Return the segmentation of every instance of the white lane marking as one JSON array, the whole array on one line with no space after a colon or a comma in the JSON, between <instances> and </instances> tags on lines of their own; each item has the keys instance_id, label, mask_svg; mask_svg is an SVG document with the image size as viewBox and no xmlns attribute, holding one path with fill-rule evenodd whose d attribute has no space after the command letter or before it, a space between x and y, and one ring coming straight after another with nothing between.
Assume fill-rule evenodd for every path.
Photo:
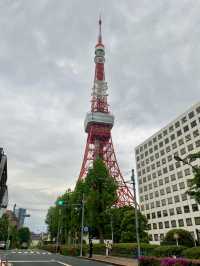
<instances>
[{"instance_id":1,"label":"white lane marking","mask_svg":"<svg viewBox=\"0 0 200 266\"><path fill-rule=\"evenodd\" d=\"M54 261L62 265L67 266L72 266L72 265L64 263L65 262L58 261Z\"/></svg>"},{"instance_id":2,"label":"white lane marking","mask_svg":"<svg viewBox=\"0 0 200 266\"><path fill-rule=\"evenodd\" d=\"M40 260L42 261L36 260L10 260L7 262L12 263L18 263L16 262L23 263L44 263L42 262L47 263L52 262L52 260ZM67 263L66 265L68 266ZM55 262L57 262L56 260ZM71 266L70 264L69 266Z\"/></svg>"}]
</instances>

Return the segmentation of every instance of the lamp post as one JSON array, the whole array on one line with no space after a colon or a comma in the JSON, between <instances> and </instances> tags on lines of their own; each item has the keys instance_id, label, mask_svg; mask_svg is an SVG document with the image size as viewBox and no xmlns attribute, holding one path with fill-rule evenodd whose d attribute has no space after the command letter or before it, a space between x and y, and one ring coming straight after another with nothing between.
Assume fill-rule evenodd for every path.
<instances>
[{"instance_id":1,"label":"lamp post","mask_svg":"<svg viewBox=\"0 0 200 266\"><path fill-rule=\"evenodd\" d=\"M136 198L136 193L135 180L134 169L132 169L131 181L132 181L134 196L135 212L135 221L136 231L137 247L138 258L139 258L141 253L140 246L139 230L138 219L137 203Z\"/></svg>"},{"instance_id":2,"label":"lamp post","mask_svg":"<svg viewBox=\"0 0 200 266\"><path fill-rule=\"evenodd\" d=\"M176 233L174 234L174 238L176 241L176 245L178 248L179 244L178 241L179 237L180 236Z\"/></svg>"},{"instance_id":3,"label":"lamp post","mask_svg":"<svg viewBox=\"0 0 200 266\"><path fill-rule=\"evenodd\" d=\"M82 207L81 223L81 240L80 253L80 257L82 257L83 253L83 232L84 228L83 230L84 224L84 195L83 193L81 208Z\"/></svg>"}]
</instances>

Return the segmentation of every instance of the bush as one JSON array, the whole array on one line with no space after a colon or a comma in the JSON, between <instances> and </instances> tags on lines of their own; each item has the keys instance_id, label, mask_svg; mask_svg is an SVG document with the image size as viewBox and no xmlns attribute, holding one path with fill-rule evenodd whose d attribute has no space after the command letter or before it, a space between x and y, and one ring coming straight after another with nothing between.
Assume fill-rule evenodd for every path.
<instances>
[{"instance_id":1,"label":"bush","mask_svg":"<svg viewBox=\"0 0 200 266\"><path fill-rule=\"evenodd\" d=\"M199 261L195 261L183 259L167 258L162 258L164 259L153 257L141 257L139 260L139 265L142 266L200 266L200 262Z\"/></svg>"},{"instance_id":2,"label":"bush","mask_svg":"<svg viewBox=\"0 0 200 266\"><path fill-rule=\"evenodd\" d=\"M160 266L160 259L159 259L155 257L140 257L139 260L139 266Z\"/></svg>"},{"instance_id":3,"label":"bush","mask_svg":"<svg viewBox=\"0 0 200 266\"><path fill-rule=\"evenodd\" d=\"M173 229L168 231L161 245L176 245L176 238L175 240L174 235L177 234L178 236L178 241L179 245L185 246L188 247L193 247L194 245L194 240L190 232L187 231L182 229Z\"/></svg>"},{"instance_id":4,"label":"bush","mask_svg":"<svg viewBox=\"0 0 200 266\"><path fill-rule=\"evenodd\" d=\"M181 256L184 249L186 249L185 247L181 246L158 246L160 247L156 247L153 252L153 255L159 257L166 257L175 256L173 255L177 256Z\"/></svg>"},{"instance_id":5,"label":"bush","mask_svg":"<svg viewBox=\"0 0 200 266\"><path fill-rule=\"evenodd\" d=\"M187 258L196 259L200 259L200 247L195 247L191 248L183 250L182 255Z\"/></svg>"}]
</instances>

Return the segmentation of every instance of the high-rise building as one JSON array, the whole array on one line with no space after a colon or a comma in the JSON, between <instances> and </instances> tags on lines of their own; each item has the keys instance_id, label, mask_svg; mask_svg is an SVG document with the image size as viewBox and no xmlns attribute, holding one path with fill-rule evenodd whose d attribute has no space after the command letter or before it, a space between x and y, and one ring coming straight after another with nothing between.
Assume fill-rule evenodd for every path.
<instances>
[{"instance_id":1,"label":"high-rise building","mask_svg":"<svg viewBox=\"0 0 200 266\"><path fill-rule=\"evenodd\" d=\"M26 212L27 210L23 208L18 208L20 209L15 209L14 213L16 217L18 220L18 226L19 228L23 227L24 223L26 217L28 217Z\"/></svg>"},{"instance_id":2,"label":"high-rise building","mask_svg":"<svg viewBox=\"0 0 200 266\"><path fill-rule=\"evenodd\" d=\"M7 157L4 153L3 148L0 147L0 218L5 211L7 207L8 203L8 195L7 180Z\"/></svg>"},{"instance_id":3,"label":"high-rise building","mask_svg":"<svg viewBox=\"0 0 200 266\"><path fill-rule=\"evenodd\" d=\"M192 168L188 165L182 163L174 159L174 155L178 155L182 158L186 157L188 154L200 151L200 102L199 102L152 136L136 147L135 151L137 171L140 203L142 213L148 218L148 231L151 241L157 243L161 240L170 229L177 228L182 228L190 231L195 238L198 239L197 233L200 228L200 207L186 192L189 188L191 180L193 176ZM200 166L200 160L196 160L192 162L192 166Z\"/></svg>"}]
</instances>

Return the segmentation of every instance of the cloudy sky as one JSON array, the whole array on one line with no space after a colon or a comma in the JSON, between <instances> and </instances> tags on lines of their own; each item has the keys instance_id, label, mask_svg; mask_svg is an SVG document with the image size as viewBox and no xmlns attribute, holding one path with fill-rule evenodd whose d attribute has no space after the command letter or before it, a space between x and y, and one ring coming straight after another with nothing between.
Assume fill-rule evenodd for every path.
<instances>
[{"instance_id":1,"label":"cloudy sky","mask_svg":"<svg viewBox=\"0 0 200 266\"><path fill-rule=\"evenodd\" d=\"M14 0L1 0L0 5L0 143L8 157L8 182L11 209L14 203L19 207L28 207L31 218L26 222L36 233L44 229L44 217L49 206L55 202L57 196L75 185L81 166L86 140L83 125L85 114L90 108L90 96L94 73L94 47L97 37L97 22L100 11L103 19L103 40L106 47L106 77L109 88L109 102L116 119L115 126L112 131L115 148L120 167L126 178L130 176L130 170L134 165L134 147L199 100L200 90L200 2L196 0L129 0L123 1L109 0Z\"/></svg>"}]
</instances>

